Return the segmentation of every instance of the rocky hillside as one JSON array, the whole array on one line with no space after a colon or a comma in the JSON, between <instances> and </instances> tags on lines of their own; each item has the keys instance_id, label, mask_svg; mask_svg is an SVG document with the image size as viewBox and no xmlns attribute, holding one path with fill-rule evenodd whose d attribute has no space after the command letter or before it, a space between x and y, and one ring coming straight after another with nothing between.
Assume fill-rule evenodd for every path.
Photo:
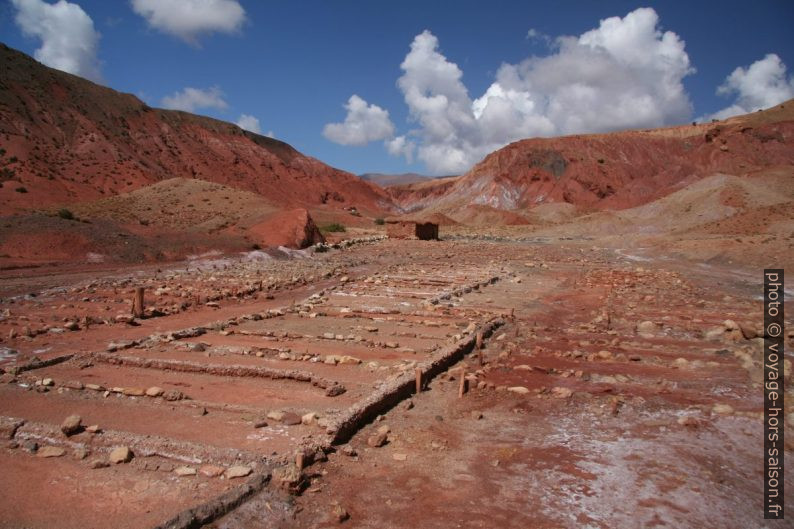
<instances>
[{"instance_id":1,"label":"rocky hillside","mask_svg":"<svg viewBox=\"0 0 794 529\"><path fill-rule=\"evenodd\" d=\"M472 210L512 211L525 213L542 204L569 203L584 211L615 210L637 206L658 199L704 177L718 173L741 176L760 170L794 165L794 99L768 110L719 122L662 129L522 140L509 145L489 155L466 174L456 180L431 181L390 189L394 199L404 209L426 208L447 213L459 220L472 217Z\"/></svg>"},{"instance_id":2,"label":"rocky hillside","mask_svg":"<svg viewBox=\"0 0 794 529\"><path fill-rule=\"evenodd\" d=\"M278 208L313 207L340 209L354 205L362 211L388 212L392 206L388 195L378 187L302 154L286 143L245 131L232 124L183 112L151 108L131 94L123 94L72 75L46 67L23 54L0 43L0 216L51 205L90 201L131 191L170 178L197 178L256 193Z\"/></svg>"}]
</instances>

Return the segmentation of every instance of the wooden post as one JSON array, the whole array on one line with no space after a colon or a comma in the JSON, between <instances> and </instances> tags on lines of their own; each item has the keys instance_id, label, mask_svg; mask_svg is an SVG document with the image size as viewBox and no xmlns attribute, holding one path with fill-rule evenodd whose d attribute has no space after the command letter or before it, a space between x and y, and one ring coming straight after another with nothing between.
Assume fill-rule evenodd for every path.
<instances>
[{"instance_id":1,"label":"wooden post","mask_svg":"<svg viewBox=\"0 0 794 529\"><path fill-rule=\"evenodd\" d=\"M476 335L476 347L478 350L483 348L483 336L482 331L478 331Z\"/></svg>"},{"instance_id":2,"label":"wooden post","mask_svg":"<svg viewBox=\"0 0 794 529\"><path fill-rule=\"evenodd\" d=\"M144 287L136 287L135 294L133 300L132 315L137 318L142 318L144 315Z\"/></svg>"},{"instance_id":3,"label":"wooden post","mask_svg":"<svg viewBox=\"0 0 794 529\"><path fill-rule=\"evenodd\" d=\"M417 394L421 392L422 386L422 372L420 368L416 368L415 370L416 382L416 392Z\"/></svg>"},{"instance_id":4,"label":"wooden post","mask_svg":"<svg viewBox=\"0 0 794 529\"><path fill-rule=\"evenodd\" d=\"M459 398L463 398L466 388L466 372L465 368L461 368L461 375L459 387Z\"/></svg>"},{"instance_id":5,"label":"wooden post","mask_svg":"<svg viewBox=\"0 0 794 529\"><path fill-rule=\"evenodd\" d=\"M301 451L296 454L296 466L299 471L302 471L304 467L304 455L303 451Z\"/></svg>"},{"instance_id":6,"label":"wooden post","mask_svg":"<svg viewBox=\"0 0 794 529\"><path fill-rule=\"evenodd\" d=\"M478 353L479 365L482 367L484 364L484 358L483 349L478 349Z\"/></svg>"}]
</instances>

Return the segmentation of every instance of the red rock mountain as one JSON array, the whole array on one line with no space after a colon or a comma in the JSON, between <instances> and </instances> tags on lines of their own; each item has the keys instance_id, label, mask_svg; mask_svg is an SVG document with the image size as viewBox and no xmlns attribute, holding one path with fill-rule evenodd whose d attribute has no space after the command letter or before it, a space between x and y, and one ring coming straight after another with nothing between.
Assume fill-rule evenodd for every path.
<instances>
[{"instance_id":1,"label":"red rock mountain","mask_svg":"<svg viewBox=\"0 0 794 529\"><path fill-rule=\"evenodd\" d=\"M457 220L472 218L472 210L494 210L525 211L542 204L569 203L583 210L612 210L632 207L653 201L701 178L719 173L741 176L769 168L794 165L794 99L768 110L713 123L661 129L521 140L492 153L460 178L437 180L389 188L394 200L406 210L424 209L457 214Z\"/></svg>"},{"instance_id":2,"label":"red rock mountain","mask_svg":"<svg viewBox=\"0 0 794 529\"><path fill-rule=\"evenodd\" d=\"M257 193L279 208L340 208L355 205L360 211L388 212L392 205L389 196L380 188L300 153L286 143L248 132L232 124L183 112L151 108L131 94L124 94L63 72L46 67L24 54L0 44L0 149L0 215L60 204L90 201L130 191L173 177L198 178Z\"/></svg>"}]
</instances>

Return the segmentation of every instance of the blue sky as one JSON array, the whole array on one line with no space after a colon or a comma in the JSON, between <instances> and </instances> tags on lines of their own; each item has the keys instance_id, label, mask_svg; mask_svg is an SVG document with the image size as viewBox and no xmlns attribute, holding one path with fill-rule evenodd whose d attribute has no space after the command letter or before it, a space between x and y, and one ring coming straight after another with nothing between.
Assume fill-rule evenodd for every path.
<instances>
[{"instance_id":1,"label":"blue sky","mask_svg":"<svg viewBox=\"0 0 794 529\"><path fill-rule=\"evenodd\" d=\"M0 7L0 40L50 65L90 77L117 90L136 94L151 105L184 108L270 133L307 154L350 172L411 172L447 174L463 172L489 152L518 138L658 126L726 116L794 97L794 52L794 3L783 0L748 2L557 2L503 1L413 2L178 0L93 1L2 0Z\"/></svg>"}]
</instances>

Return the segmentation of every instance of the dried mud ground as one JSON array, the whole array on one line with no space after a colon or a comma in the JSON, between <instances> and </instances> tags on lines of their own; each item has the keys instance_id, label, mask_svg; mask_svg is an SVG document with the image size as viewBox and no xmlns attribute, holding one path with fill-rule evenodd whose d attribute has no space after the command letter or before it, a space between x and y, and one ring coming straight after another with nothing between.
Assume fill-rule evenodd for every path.
<instances>
[{"instance_id":1,"label":"dried mud ground","mask_svg":"<svg viewBox=\"0 0 794 529\"><path fill-rule=\"evenodd\" d=\"M761 270L629 255L588 241L548 240L544 242L460 239L451 242L371 241L322 254L256 262L235 258L136 271L97 271L90 281L71 269L53 279L31 278L30 290L56 282L62 286L23 296L25 277L17 275L2 301L3 383L0 415L28 420L0 451L0 527L153 527L230 489L233 480L175 471L176 465L209 463L223 469L243 460L258 472L273 472L269 485L206 526L216 528L414 527L631 528L784 528L787 522L762 520L762 343ZM496 317L505 323L460 361L424 383L423 390L361 425L351 438L313 456L300 479L285 480L283 468L292 466L292 445L324 435L316 424L266 426L257 436L242 417L278 408L298 413L316 412L323 426L382 383L412 375L414 366ZM125 464L93 469L80 456L36 457L29 448L31 438L66 446L57 436L40 436L76 408L117 438L146 445L166 442L178 462L163 460L163 449ZM331 397L314 387L291 380L217 378L216 370L230 362L273 369L293 366L347 387L343 395ZM180 388L190 399L169 404L122 391L103 399L75 390L79 378L108 386L151 385ZM180 372L114 364L114 356L213 364L207 372ZM133 286L141 284L160 291L147 318L132 323L123 318ZM144 337L236 317L241 320L198 337L175 337L150 345L140 342ZM76 352L76 359L15 374L8 367ZM73 436L100 456L106 449L100 434ZM285 313L259 321L241 316L287 306ZM786 375L789 381L793 327L787 318ZM786 417L787 454L791 459L794 414ZM794 501L792 472L785 481L787 503ZM331 361L327 355L350 355L361 364ZM52 392L40 387L44 376L55 380ZM794 410L794 393L786 391L787 410ZM192 352L199 339L204 356ZM462 372L466 391L459 397ZM366 334L376 326L378 339Z\"/></svg>"}]
</instances>

